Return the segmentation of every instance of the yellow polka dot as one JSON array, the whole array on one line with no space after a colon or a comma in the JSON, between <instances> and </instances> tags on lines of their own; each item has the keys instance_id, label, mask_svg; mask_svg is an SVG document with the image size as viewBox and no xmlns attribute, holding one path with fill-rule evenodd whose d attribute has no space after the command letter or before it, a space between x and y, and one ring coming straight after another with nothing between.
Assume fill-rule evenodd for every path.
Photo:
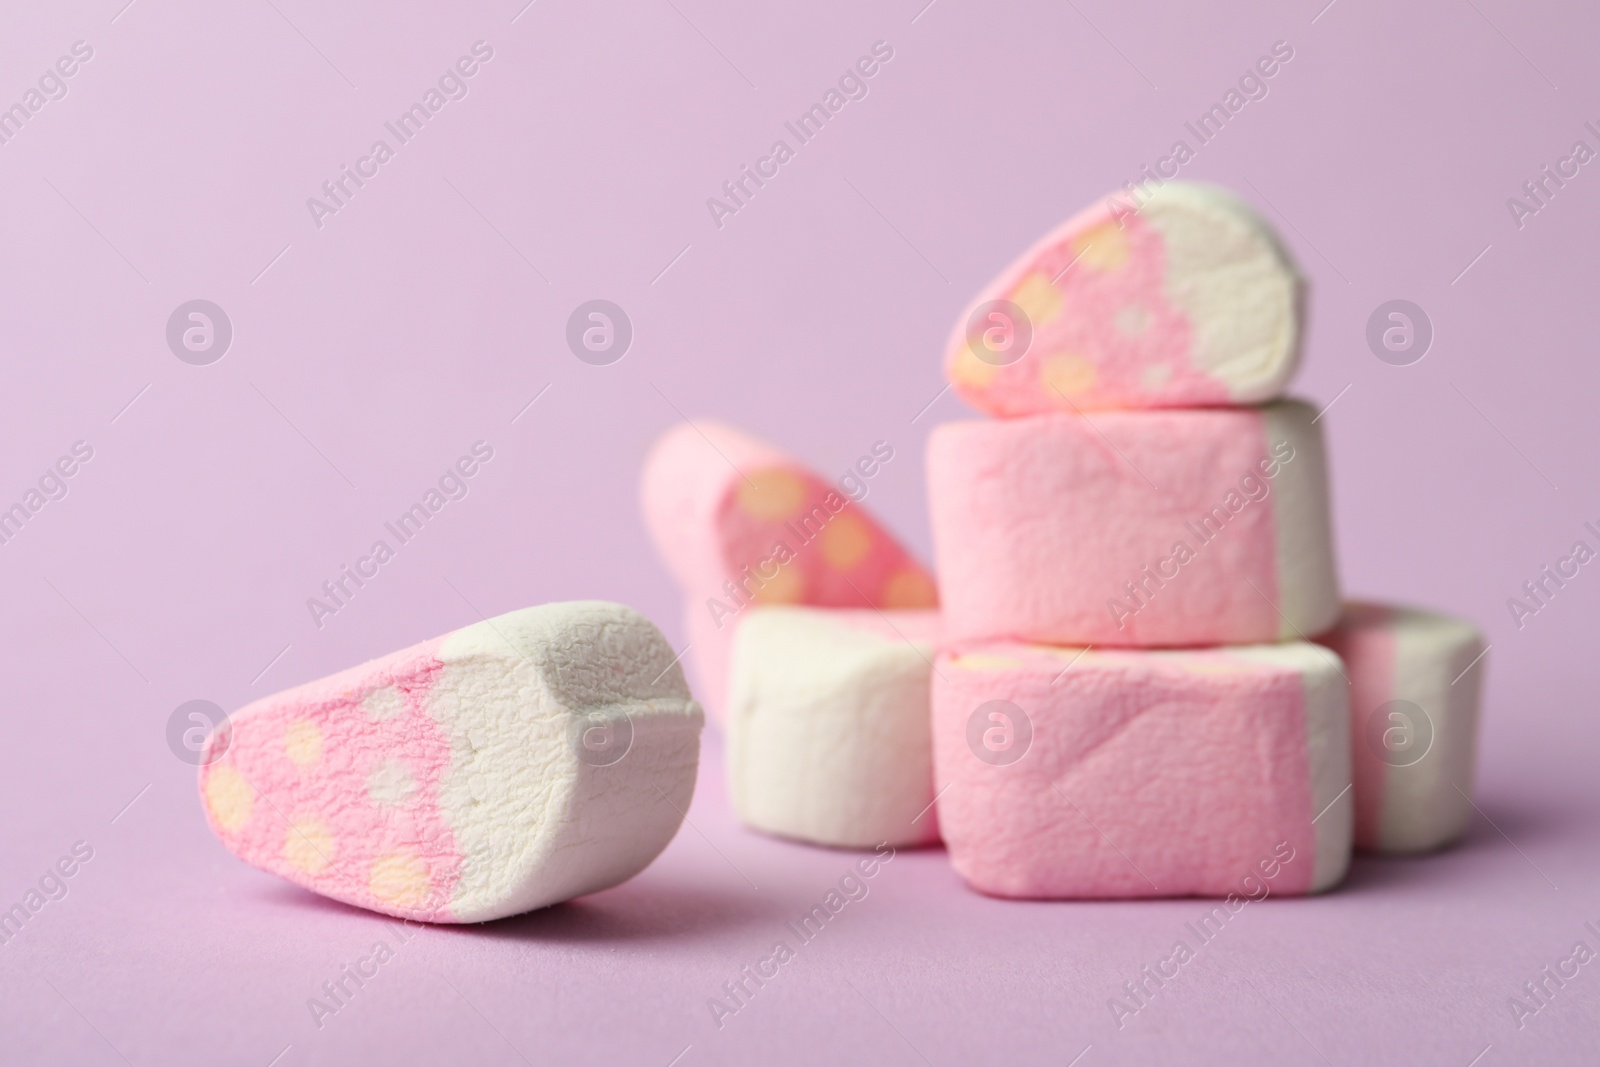
<instances>
[{"instance_id":1,"label":"yellow polka dot","mask_svg":"<svg viewBox=\"0 0 1600 1067\"><path fill-rule=\"evenodd\" d=\"M1080 647L1066 646L1052 646L1034 645L1029 647L1034 651L1075 661L1087 657L1092 654Z\"/></svg>"},{"instance_id":2,"label":"yellow polka dot","mask_svg":"<svg viewBox=\"0 0 1600 1067\"><path fill-rule=\"evenodd\" d=\"M960 349L951 367L951 376L955 383L979 389L987 388L993 381L1000 370L998 366L978 357L973 351L970 345L964 344Z\"/></svg>"},{"instance_id":3,"label":"yellow polka dot","mask_svg":"<svg viewBox=\"0 0 1600 1067\"><path fill-rule=\"evenodd\" d=\"M285 751L292 762L301 767L314 763L321 758L323 745L323 735L319 726L313 720L302 718L290 722L285 732Z\"/></svg>"},{"instance_id":4,"label":"yellow polka dot","mask_svg":"<svg viewBox=\"0 0 1600 1067\"><path fill-rule=\"evenodd\" d=\"M956 657L951 665L962 669L978 671L999 671L1019 668L1023 665L1020 660L1013 657L976 653Z\"/></svg>"},{"instance_id":5,"label":"yellow polka dot","mask_svg":"<svg viewBox=\"0 0 1600 1067\"><path fill-rule=\"evenodd\" d=\"M922 570L908 568L896 572L886 581L881 594L882 606L891 609L908 609L931 608L937 606L937 593L933 582Z\"/></svg>"},{"instance_id":6,"label":"yellow polka dot","mask_svg":"<svg viewBox=\"0 0 1600 1067\"><path fill-rule=\"evenodd\" d=\"M413 852L402 851L384 855L372 864L369 876L369 890L377 900L399 907L415 907L428 898L429 874L425 862Z\"/></svg>"},{"instance_id":7,"label":"yellow polka dot","mask_svg":"<svg viewBox=\"0 0 1600 1067\"><path fill-rule=\"evenodd\" d=\"M805 483L799 476L784 468L768 468L748 473L739 485L738 500L740 508L750 516L767 521L780 521L790 518L801 509L806 493Z\"/></svg>"},{"instance_id":8,"label":"yellow polka dot","mask_svg":"<svg viewBox=\"0 0 1600 1067\"><path fill-rule=\"evenodd\" d=\"M1041 363L1040 378L1047 395L1071 399L1089 390L1094 386L1097 376L1094 364L1087 357L1071 354L1050 356Z\"/></svg>"},{"instance_id":9,"label":"yellow polka dot","mask_svg":"<svg viewBox=\"0 0 1600 1067\"><path fill-rule=\"evenodd\" d=\"M795 565L781 566L776 575L757 588L754 595L756 602L763 604L775 604L798 603L802 598L804 587L804 580Z\"/></svg>"},{"instance_id":10,"label":"yellow polka dot","mask_svg":"<svg viewBox=\"0 0 1600 1067\"><path fill-rule=\"evenodd\" d=\"M847 511L833 519L821 534L820 549L825 561L835 570L847 570L855 566L864 559L872 547L873 538L869 526L855 515Z\"/></svg>"},{"instance_id":11,"label":"yellow polka dot","mask_svg":"<svg viewBox=\"0 0 1600 1067\"><path fill-rule=\"evenodd\" d=\"M1109 272L1119 269L1127 263L1130 253L1125 230L1115 222L1106 222L1083 232L1071 240L1071 247L1080 265L1096 270Z\"/></svg>"},{"instance_id":12,"label":"yellow polka dot","mask_svg":"<svg viewBox=\"0 0 1600 1067\"><path fill-rule=\"evenodd\" d=\"M314 817L303 817L298 819L286 830L282 852L286 860L300 870L314 874L322 872L331 864L335 854L334 840L331 832L321 820Z\"/></svg>"},{"instance_id":13,"label":"yellow polka dot","mask_svg":"<svg viewBox=\"0 0 1600 1067\"><path fill-rule=\"evenodd\" d=\"M1241 668L1238 664L1220 660L1206 659L1192 659L1180 662L1182 666L1187 672L1203 675L1224 675L1241 673Z\"/></svg>"},{"instance_id":14,"label":"yellow polka dot","mask_svg":"<svg viewBox=\"0 0 1600 1067\"><path fill-rule=\"evenodd\" d=\"M1009 299L1023 310L1035 328L1050 322L1060 314L1062 307L1062 296L1049 277L1041 272L1033 272L1026 276L1011 293Z\"/></svg>"},{"instance_id":15,"label":"yellow polka dot","mask_svg":"<svg viewBox=\"0 0 1600 1067\"><path fill-rule=\"evenodd\" d=\"M211 769L205 784L205 799L213 820L218 826L227 831L235 831L247 824L253 809L253 791L242 775L232 765L218 765Z\"/></svg>"}]
</instances>

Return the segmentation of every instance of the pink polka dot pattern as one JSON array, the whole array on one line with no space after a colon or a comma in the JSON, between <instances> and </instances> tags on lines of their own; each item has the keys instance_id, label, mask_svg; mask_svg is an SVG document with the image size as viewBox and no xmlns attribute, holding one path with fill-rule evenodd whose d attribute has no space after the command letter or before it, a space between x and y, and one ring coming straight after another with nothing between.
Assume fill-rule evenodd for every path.
<instances>
[{"instance_id":1,"label":"pink polka dot pattern","mask_svg":"<svg viewBox=\"0 0 1600 1067\"><path fill-rule=\"evenodd\" d=\"M717 518L717 540L727 578L753 594L756 602L838 607L931 608L937 602L932 579L896 540L856 504L812 473L796 465L746 471L755 487L742 482L724 497Z\"/></svg>"},{"instance_id":2,"label":"pink polka dot pattern","mask_svg":"<svg viewBox=\"0 0 1600 1067\"><path fill-rule=\"evenodd\" d=\"M756 603L855 608L916 609L936 607L938 596L932 574L841 487L861 487L878 472L870 463L832 484L789 456L731 426L703 421L676 427L662 436L646 461L641 487L642 507L654 541L686 598L685 621L692 647L687 656L696 671L695 691L715 722L723 721L732 636L745 610Z\"/></svg>"},{"instance_id":3,"label":"pink polka dot pattern","mask_svg":"<svg viewBox=\"0 0 1600 1067\"><path fill-rule=\"evenodd\" d=\"M1279 394L1294 360L1291 270L1285 261L1264 269L1277 277L1239 282L1230 293L1228 307L1204 305L1227 321L1209 323L1216 337L1208 342L1183 299L1196 299L1188 277L1177 277L1172 237L1123 196L1104 199L1066 222L1019 258L966 309L949 342L945 370L957 393L980 412L1002 417L1087 409L1211 406L1268 400ZM1229 353L1244 336L1231 325L1231 316L1288 322L1280 351L1264 365L1250 362L1226 372L1215 368L1203 347ZM1020 359L985 344L984 332L1006 323L983 312L990 301L1009 301L1023 312L1032 337ZM1249 209L1220 198L1203 210L1229 216L1238 232L1254 232L1255 266L1276 258L1275 246ZM1191 268L1214 273L1237 269L1229 251Z\"/></svg>"},{"instance_id":4,"label":"pink polka dot pattern","mask_svg":"<svg viewBox=\"0 0 1600 1067\"><path fill-rule=\"evenodd\" d=\"M434 642L414 648L409 655L384 661L382 671L361 667L247 707L234 716L232 742L221 758L200 768L200 788L209 823L230 850L252 864L326 896L385 914L435 921L450 921L450 901L464 861L440 802L440 785L453 759L448 736L426 710L426 699L442 668Z\"/></svg>"}]
</instances>

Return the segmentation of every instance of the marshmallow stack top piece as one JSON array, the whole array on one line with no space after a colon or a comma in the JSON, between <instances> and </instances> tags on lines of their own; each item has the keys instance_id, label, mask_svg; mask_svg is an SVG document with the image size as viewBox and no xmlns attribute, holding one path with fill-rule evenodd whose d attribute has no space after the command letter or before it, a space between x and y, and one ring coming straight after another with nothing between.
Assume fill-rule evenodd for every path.
<instances>
[{"instance_id":1,"label":"marshmallow stack top piece","mask_svg":"<svg viewBox=\"0 0 1600 1067\"><path fill-rule=\"evenodd\" d=\"M1460 837L1472 813L1470 798L1475 770L1480 693L1485 666L1485 643L1477 628L1464 620L1434 612L1368 603L1349 603L1337 627L1317 639L1344 659L1350 684L1356 846L1386 853L1416 853L1438 848Z\"/></svg>"},{"instance_id":2,"label":"marshmallow stack top piece","mask_svg":"<svg viewBox=\"0 0 1600 1067\"><path fill-rule=\"evenodd\" d=\"M1280 397L1298 361L1302 287L1296 270L1266 222L1232 192L1205 184L1175 181L1164 184L1136 208L1126 194L1111 195L1072 218L1038 242L985 289L958 321L946 354L946 374L960 396L982 412L1005 417L1074 410L1210 406L1260 403Z\"/></svg>"},{"instance_id":3,"label":"marshmallow stack top piece","mask_svg":"<svg viewBox=\"0 0 1600 1067\"><path fill-rule=\"evenodd\" d=\"M586 600L514 611L254 703L232 716L231 730L215 733L198 776L202 803L213 831L240 859L323 895L377 912L432 922L477 922L519 913L620 884L648 865L673 838L691 798L697 771L702 712L690 696L670 645L647 618L622 605Z\"/></svg>"},{"instance_id":4,"label":"marshmallow stack top piece","mask_svg":"<svg viewBox=\"0 0 1600 1067\"><path fill-rule=\"evenodd\" d=\"M927 467L931 515L947 639L997 639L1100 646L1147 647L1256 643L1319 633L1333 624L1339 611L1322 440L1312 408L1284 400L1264 407L1102 412L1088 418L1070 413L940 424L929 439Z\"/></svg>"},{"instance_id":5,"label":"marshmallow stack top piece","mask_svg":"<svg viewBox=\"0 0 1600 1067\"><path fill-rule=\"evenodd\" d=\"M704 421L677 426L658 440L645 462L641 502L653 540L686 597L686 619L703 696L714 718L722 718L732 629L750 604L799 604L830 607L901 609L930 608L937 602L934 581L926 569L858 503L797 460L727 425Z\"/></svg>"},{"instance_id":6,"label":"marshmallow stack top piece","mask_svg":"<svg viewBox=\"0 0 1600 1067\"><path fill-rule=\"evenodd\" d=\"M977 890L1002 897L1085 898L1253 894L1249 879L1269 878L1273 893L1300 894L1328 889L1343 877L1352 845L1347 690L1336 655L1306 642L1173 651L1104 651L999 643L940 654L933 677L933 728L940 827L954 866Z\"/></svg>"}]
</instances>

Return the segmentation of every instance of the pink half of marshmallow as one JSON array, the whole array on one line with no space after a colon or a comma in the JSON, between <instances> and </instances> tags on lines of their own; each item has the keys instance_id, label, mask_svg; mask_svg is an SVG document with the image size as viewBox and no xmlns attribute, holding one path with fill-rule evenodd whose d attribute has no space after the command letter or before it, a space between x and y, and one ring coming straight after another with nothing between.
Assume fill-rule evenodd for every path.
<instances>
[{"instance_id":1,"label":"pink half of marshmallow","mask_svg":"<svg viewBox=\"0 0 1600 1067\"><path fill-rule=\"evenodd\" d=\"M1260 408L1063 414L942 424L928 445L929 498L946 633L951 640L992 639L1134 647L1239 644L1304 637L1331 627L1339 611L1322 438L1312 408L1286 400Z\"/></svg>"},{"instance_id":2,"label":"pink half of marshmallow","mask_svg":"<svg viewBox=\"0 0 1600 1067\"><path fill-rule=\"evenodd\" d=\"M1347 867L1351 838L1347 693L1336 657L1318 645L1293 643L1184 651L1100 651L1000 643L940 654L933 676L933 728L939 821L952 863L973 888L992 895L1029 898L1115 898L1194 895L1257 897L1263 884L1280 895L1319 892L1339 882Z\"/></svg>"},{"instance_id":3,"label":"pink half of marshmallow","mask_svg":"<svg viewBox=\"0 0 1600 1067\"><path fill-rule=\"evenodd\" d=\"M622 605L575 601L512 612L248 705L212 736L198 780L208 823L227 848L246 862L325 896L385 914L436 922L475 922L518 913L619 884L645 867L671 840L691 799L697 768L702 713L690 698L670 645L647 619Z\"/></svg>"},{"instance_id":4,"label":"pink half of marshmallow","mask_svg":"<svg viewBox=\"0 0 1600 1067\"><path fill-rule=\"evenodd\" d=\"M754 604L795 604L831 607L905 609L931 608L937 601L933 578L892 535L841 490L784 453L733 428L711 421L676 427L657 442L646 461L642 484L642 507L654 541L686 597L686 623L702 695L715 720L723 721L733 629L744 611ZM871 459L875 464L892 457L892 449Z\"/></svg>"},{"instance_id":5,"label":"pink half of marshmallow","mask_svg":"<svg viewBox=\"0 0 1600 1067\"><path fill-rule=\"evenodd\" d=\"M1012 416L1076 409L1171 407L1256 403L1279 397L1298 361L1300 283L1295 270L1269 227L1248 205L1221 187L1170 181L1137 207L1124 193L1108 197L1059 226L1018 259L964 311L949 344L945 371L961 397L989 415Z\"/></svg>"},{"instance_id":6,"label":"pink half of marshmallow","mask_svg":"<svg viewBox=\"0 0 1600 1067\"><path fill-rule=\"evenodd\" d=\"M1478 629L1464 620L1433 612L1367 603L1349 603L1337 627L1317 640L1337 652L1345 663L1351 690L1351 743L1355 805L1355 843L1360 848L1389 853L1415 853L1439 848L1460 837L1470 817L1485 645Z\"/></svg>"}]
</instances>

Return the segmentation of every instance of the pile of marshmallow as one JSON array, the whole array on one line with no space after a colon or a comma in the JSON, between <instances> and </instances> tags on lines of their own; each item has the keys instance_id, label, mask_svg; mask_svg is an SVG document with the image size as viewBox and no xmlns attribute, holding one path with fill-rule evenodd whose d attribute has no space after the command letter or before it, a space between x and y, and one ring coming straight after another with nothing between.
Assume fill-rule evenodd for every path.
<instances>
[{"instance_id":1,"label":"pile of marshmallow","mask_svg":"<svg viewBox=\"0 0 1600 1067\"><path fill-rule=\"evenodd\" d=\"M1353 846L1396 854L1432 850L1460 835L1470 811L1483 640L1471 624L1435 613L1339 600L1320 415L1282 393L1298 359L1303 283L1268 225L1242 201L1216 187L1174 181L1136 208L1113 196L1072 218L1026 252L985 291L956 325L945 368L956 393L992 418L937 426L927 446L927 479L938 583L855 500L792 458L730 427L700 422L667 433L646 462L642 497L651 532L686 597L690 651L708 711L725 728L732 803L745 824L772 834L841 848L944 843L955 868L977 890L1006 897L1071 898L1226 895L1268 870L1277 893L1321 892L1343 878Z\"/></svg>"},{"instance_id":2,"label":"pile of marshmallow","mask_svg":"<svg viewBox=\"0 0 1600 1067\"><path fill-rule=\"evenodd\" d=\"M648 458L642 491L649 527L687 598L687 634L706 705L725 729L733 806L748 826L792 839L845 848L944 843L954 866L976 889L999 896L1053 898L1231 895L1267 879L1278 893L1319 892L1344 876L1352 845L1395 853L1435 849L1460 834L1469 811L1483 642L1472 625L1435 614L1338 600L1319 416L1280 395L1298 357L1300 281L1266 225L1224 191L1171 182L1137 210L1111 199L1070 220L1028 252L962 317L946 365L954 389L994 419L938 426L926 464L939 583L854 500L785 454L727 426L689 423L666 435ZM213 729L198 755L201 804L212 831L240 859L325 896L389 915L430 922L476 922L515 914L614 886L644 869L676 835L694 792L704 716L671 645L648 619L621 604L583 601L520 609L252 703ZM845 485L860 488L894 452L880 441Z\"/></svg>"}]
</instances>

